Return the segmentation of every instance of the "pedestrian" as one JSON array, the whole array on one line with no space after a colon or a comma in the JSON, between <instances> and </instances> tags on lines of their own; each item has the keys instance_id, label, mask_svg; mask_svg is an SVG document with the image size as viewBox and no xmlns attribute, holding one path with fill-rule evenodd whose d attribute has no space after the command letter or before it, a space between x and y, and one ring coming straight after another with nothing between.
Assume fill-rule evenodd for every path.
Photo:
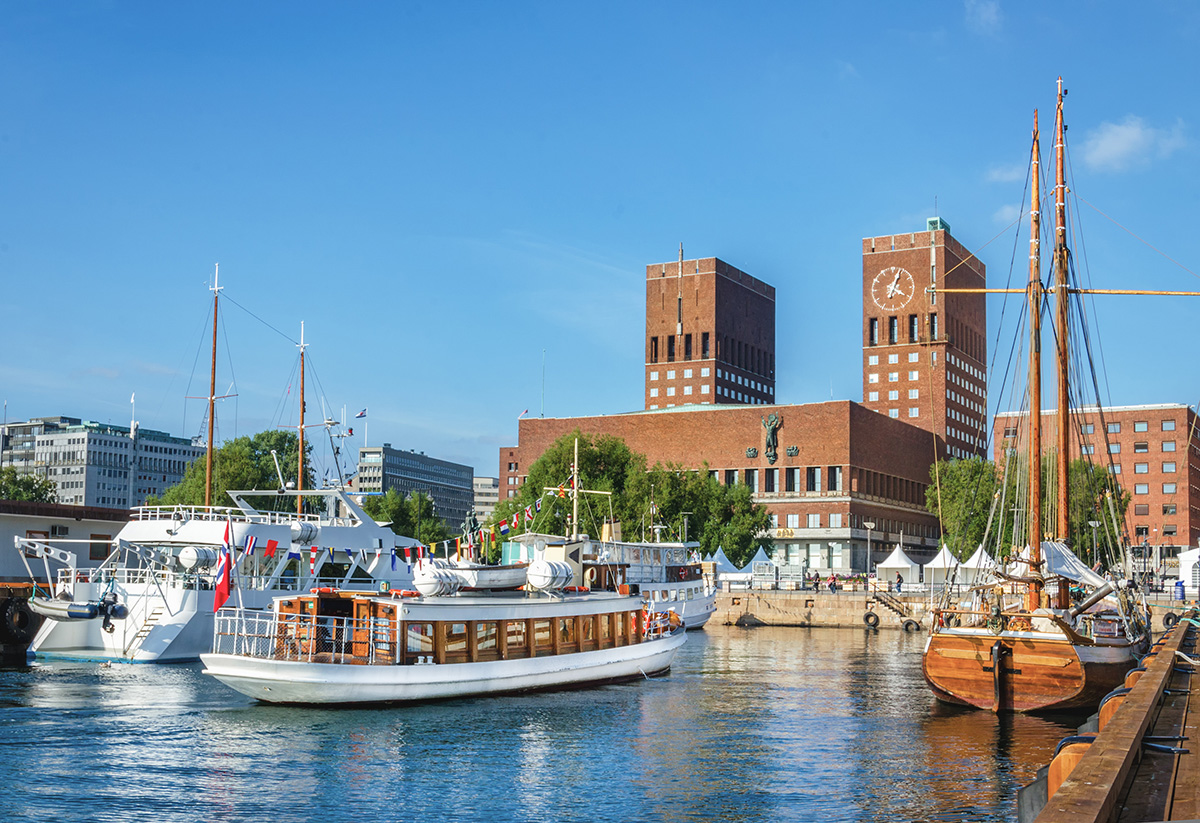
<instances>
[{"instance_id":1,"label":"pedestrian","mask_svg":"<svg viewBox=\"0 0 1200 823\"><path fill-rule=\"evenodd\" d=\"M829 590L832 594L837 591L837 581L835 575L831 574L828 579L828 584Z\"/></svg>"},{"instance_id":2,"label":"pedestrian","mask_svg":"<svg viewBox=\"0 0 1200 823\"><path fill-rule=\"evenodd\" d=\"M900 572L897 572L896 579L896 592L900 593L902 589L903 578Z\"/></svg>"}]
</instances>

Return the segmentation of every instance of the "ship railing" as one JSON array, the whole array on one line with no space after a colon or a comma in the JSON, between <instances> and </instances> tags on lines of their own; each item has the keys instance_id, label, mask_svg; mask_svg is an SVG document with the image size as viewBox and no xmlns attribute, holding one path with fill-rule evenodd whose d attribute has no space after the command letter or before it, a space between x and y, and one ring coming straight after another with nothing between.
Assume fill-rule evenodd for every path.
<instances>
[{"instance_id":1,"label":"ship railing","mask_svg":"<svg viewBox=\"0 0 1200 823\"><path fill-rule=\"evenodd\" d=\"M393 664L396 660L395 624L388 619L372 618L359 619L323 615L279 614L254 610L228 608L219 610L214 621L214 652L252 658L286 661L360 665Z\"/></svg>"},{"instance_id":2,"label":"ship railing","mask_svg":"<svg viewBox=\"0 0 1200 823\"><path fill-rule=\"evenodd\" d=\"M136 521L141 520L171 520L188 521L192 520L222 522L228 520L233 522L274 525L285 525L298 521L319 522L322 516L315 514L306 514L300 515L295 513L267 511L251 513L236 507L211 507L191 505L176 505L172 506L140 506L133 509L132 519Z\"/></svg>"},{"instance_id":3,"label":"ship railing","mask_svg":"<svg viewBox=\"0 0 1200 823\"><path fill-rule=\"evenodd\" d=\"M669 610L659 612L647 610L644 614L644 625L643 638L647 641L657 639L670 634L677 628L682 625L681 619L677 613Z\"/></svg>"}]
</instances>

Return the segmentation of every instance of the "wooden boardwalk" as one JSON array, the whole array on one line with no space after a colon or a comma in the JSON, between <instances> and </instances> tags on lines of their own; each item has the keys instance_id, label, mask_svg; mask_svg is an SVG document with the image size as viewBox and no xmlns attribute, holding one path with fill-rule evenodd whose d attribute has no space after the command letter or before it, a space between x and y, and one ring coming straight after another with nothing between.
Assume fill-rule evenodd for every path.
<instances>
[{"instance_id":1,"label":"wooden boardwalk","mask_svg":"<svg viewBox=\"0 0 1200 823\"><path fill-rule=\"evenodd\" d=\"M1198 713L1192 690L1197 690L1195 645L1199 623L1184 619L1158 642L1143 663L1144 670L1127 678L1129 692L1037 817L1035 823L1136 823L1141 821L1200 820L1200 737L1197 733ZM1198 615L1194 609L1186 614L1194 621Z\"/></svg>"}]
</instances>

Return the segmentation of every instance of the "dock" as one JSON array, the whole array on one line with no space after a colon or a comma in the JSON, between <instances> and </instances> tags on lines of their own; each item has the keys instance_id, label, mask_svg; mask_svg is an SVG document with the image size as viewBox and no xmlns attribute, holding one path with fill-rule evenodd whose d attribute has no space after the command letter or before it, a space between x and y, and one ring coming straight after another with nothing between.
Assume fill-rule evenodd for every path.
<instances>
[{"instance_id":1,"label":"dock","mask_svg":"<svg viewBox=\"0 0 1200 823\"><path fill-rule=\"evenodd\" d=\"M1195 650L1200 614L1191 608L1158 640L1140 666L1129 673L1124 687L1109 694L1093 721L1096 730L1085 729L1061 742L1054 761L1039 773L1039 780L1024 789L1018 800L1020 820L1041 823L1137 823L1141 821L1200 821L1200 738L1197 734L1197 664Z\"/></svg>"}]
</instances>

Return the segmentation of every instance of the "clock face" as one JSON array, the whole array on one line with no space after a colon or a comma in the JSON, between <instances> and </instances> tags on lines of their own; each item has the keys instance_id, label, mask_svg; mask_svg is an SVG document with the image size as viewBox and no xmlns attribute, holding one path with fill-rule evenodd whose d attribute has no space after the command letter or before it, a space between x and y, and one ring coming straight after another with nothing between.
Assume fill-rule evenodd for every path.
<instances>
[{"instance_id":1,"label":"clock face","mask_svg":"<svg viewBox=\"0 0 1200 823\"><path fill-rule=\"evenodd\" d=\"M880 309L890 312L898 310L908 304L914 295L915 287L912 275L904 269L899 267L887 267L877 274L872 283L871 292L873 300Z\"/></svg>"}]
</instances>

